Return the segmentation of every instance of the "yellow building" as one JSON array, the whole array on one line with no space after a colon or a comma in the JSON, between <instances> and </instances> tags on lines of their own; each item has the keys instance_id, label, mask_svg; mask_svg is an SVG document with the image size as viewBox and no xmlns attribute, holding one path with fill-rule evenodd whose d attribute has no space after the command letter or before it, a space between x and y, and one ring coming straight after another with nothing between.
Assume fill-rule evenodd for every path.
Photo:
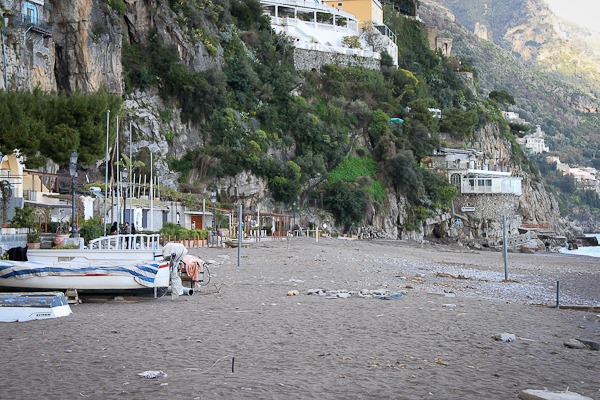
<instances>
[{"instance_id":1,"label":"yellow building","mask_svg":"<svg viewBox=\"0 0 600 400\"><path fill-rule=\"evenodd\" d=\"M383 15L383 8L381 2L378 0L339 0L337 1L323 0L322 3L338 9L355 15L360 22L361 29L366 23L371 22L376 26L384 24Z\"/></svg>"}]
</instances>

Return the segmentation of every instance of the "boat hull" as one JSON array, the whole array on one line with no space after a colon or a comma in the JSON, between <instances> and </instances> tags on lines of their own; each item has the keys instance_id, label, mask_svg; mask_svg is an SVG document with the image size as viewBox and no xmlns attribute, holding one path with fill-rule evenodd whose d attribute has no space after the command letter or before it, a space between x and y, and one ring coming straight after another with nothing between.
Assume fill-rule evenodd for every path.
<instances>
[{"instance_id":1,"label":"boat hull","mask_svg":"<svg viewBox=\"0 0 600 400\"><path fill-rule=\"evenodd\" d=\"M110 268L106 273L72 274L63 271L60 275L31 275L26 278L19 278L15 276L4 277L0 278L0 291L4 292L11 291L51 291L77 289L78 293L119 294L131 296L135 295L159 297L165 294L168 288L170 275L168 262L162 261L159 266L152 284L143 285L132 275L110 275ZM52 265L67 269L69 265L74 268L88 263L57 263ZM26 263L34 268L36 263ZM99 261L93 265L102 265Z\"/></svg>"}]
</instances>

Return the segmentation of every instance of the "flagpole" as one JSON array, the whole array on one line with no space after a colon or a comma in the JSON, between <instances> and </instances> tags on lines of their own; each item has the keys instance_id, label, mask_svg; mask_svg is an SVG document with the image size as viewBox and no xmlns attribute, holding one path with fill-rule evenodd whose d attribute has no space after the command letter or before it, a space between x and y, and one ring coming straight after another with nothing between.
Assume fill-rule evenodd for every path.
<instances>
[{"instance_id":1,"label":"flagpole","mask_svg":"<svg viewBox=\"0 0 600 400\"><path fill-rule=\"evenodd\" d=\"M107 234L107 210L108 188L108 181L109 157L109 128L110 110L111 109L107 110L106 135L106 156L105 179L104 202L104 219L103 224L104 228L103 232L105 237Z\"/></svg>"},{"instance_id":2,"label":"flagpole","mask_svg":"<svg viewBox=\"0 0 600 400\"><path fill-rule=\"evenodd\" d=\"M153 207L154 203L153 179L153 153L151 150L150 155L150 231L154 232L154 211Z\"/></svg>"},{"instance_id":3,"label":"flagpole","mask_svg":"<svg viewBox=\"0 0 600 400\"><path fill-rule=\"evenodd\" d=\"M129 163L130 179L128 183L128 189L130 192L130 200L129 217L130 225L134 223L133 219L132 210L133 186L133 181L134 175L132 167L132 120L130 120L130 124L129 147Z\"/></svg>"}]
</instances>

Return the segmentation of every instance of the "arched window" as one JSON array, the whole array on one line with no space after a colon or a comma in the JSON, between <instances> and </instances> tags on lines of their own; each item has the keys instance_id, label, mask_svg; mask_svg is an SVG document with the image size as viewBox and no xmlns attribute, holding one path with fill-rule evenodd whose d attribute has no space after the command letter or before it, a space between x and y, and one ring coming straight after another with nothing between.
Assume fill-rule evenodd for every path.
<instances>
[{"instance_id":1,"label":"arched window","mask_svg":"<svg viewBox=\"0 0 600 400\"><path fill-rule=\"evenodd\" d=\"M460 188L461 182L461 175L456 173L451 175L451 184L458 188Z\"/></svg>"},{"instance_id":2,"label":"arched window","mask_svg":"<svg viewBox=\"0 0 600 400\"><path fill-rule=\"evenodd\" d=\"M38 24L37 8L35 4L29 2L25 2L23 6L23 18L24 22L27 22L33 24Z\"/></svg>"}]
</instances>

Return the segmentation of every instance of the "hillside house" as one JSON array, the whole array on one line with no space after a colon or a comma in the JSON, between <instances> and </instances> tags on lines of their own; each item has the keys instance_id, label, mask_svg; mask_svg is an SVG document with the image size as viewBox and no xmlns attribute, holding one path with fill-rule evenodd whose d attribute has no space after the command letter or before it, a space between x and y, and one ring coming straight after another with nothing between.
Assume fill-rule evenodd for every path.
<instances>
[{"instance_id":1,"label":"hillside house","mask_svg":"<svg viewBox=\"0 0 600 400\"><path fill-rule=\"evenodd\" d=\"M586 167L582 168L576 167L571 167L567 164L561 162L558 156L546 156L546 162L550 164L555 163L558 171L559 171L564 175L571 175L573 178L578 189L594 190L600 194L600 180L597 179L598 171L592 167Z\"/></svg>"},{"instance_id":2,"label":"hillside house","mask_svg":"<svg viewBox=\"0 0 600 400\"><path fill-rule=\"evenodd\" d=\"M3 74L0 74L0 80L4 89L31 90L36 87L44 89L51 89L47 77L51 73L52 44L52 26L48 21L52 7L43 0L29 0L21 2L14 2L7 8L0 9L0 16L3 22L3 27L0 31L2 42L3 59L2 64ZM26 83L22 83L19 75L19 70L8 68L7 61L11 57L18 57L22 65L28 67L24 71ZM23 53L15 54L20 47L27 50Z\"/></svg>"},{"instance_id":3,"label":"hillside house","mask_svg":"<svg viewBox=\"0 0 600 400\"><path fill-rule=\"evenodd\" d=\"M332 7L318 0L261 0L264 13L270 16L272 29L295 39L294 47L305 53L304 58L310 59L307 63L295 62L297 69L311 69L327 63L356 64L356 60L360 58L371 61L370 68L378 68L381 57L381 51L386 50L397 66L397 48L395 35L383 24L383 14L381 14L381 24L375 26L375 35L369 36L372 40L366 40L362 24L371 20L362 21L354 14L340 7ZM360 46L350 45L354 37ZM375 3L382 4L377 0L368 0ZM309 57L305 54L309 52L313 52ZM369 67L368 62L362 66Z\"/></svg>"},{"instance_id":4,"label":"hillside house","mask_svg":"<svg viewBox=\"0 0 600 400\"><path fill-rule=\"evenodd\" d=\"M549 147L545 143L545 134L542 130L540 125L536 125L536 129L534 132L527 135L522 138L517 138L517 142L527 151L533 154L540 154L545 152L549 152Z\"/></svg>"},{"instance_id":5,"label":"hillside house","mask_svg":"<svg viewBox=\"0 0 600 400\"><path fill-rule=\"evenodd\" d=\"M431 156L423 160L428 167L445 174L448 178L448 182L455 186L459 189L459 194L506 194L518 196L522 194L521 182L523 178L513 176L507 165L502 163L497 163L485 159L483 153L472 149L463 150L457 149L442 148Z\"/></svg>"},{"instance_id":6,"label":"hillside house","mask_svg":"<svg viewBox=\"0 0 600 400\"><path fill-rule=\"evenodd\" d=\"M384 22L384 14L382 4L380 0L339 0L335 1L329 0L323 0L323 3L339 10L345 11L355 15L359 22L359 26L364 32L373 28L377 29L381 35L376 46L380 51L385 50L391 56L394 61L394 65L398 66L398 60L397 55L398 51L397 44L397 37L395 33L390 30Z\"/></svg>"}]
</instances>

